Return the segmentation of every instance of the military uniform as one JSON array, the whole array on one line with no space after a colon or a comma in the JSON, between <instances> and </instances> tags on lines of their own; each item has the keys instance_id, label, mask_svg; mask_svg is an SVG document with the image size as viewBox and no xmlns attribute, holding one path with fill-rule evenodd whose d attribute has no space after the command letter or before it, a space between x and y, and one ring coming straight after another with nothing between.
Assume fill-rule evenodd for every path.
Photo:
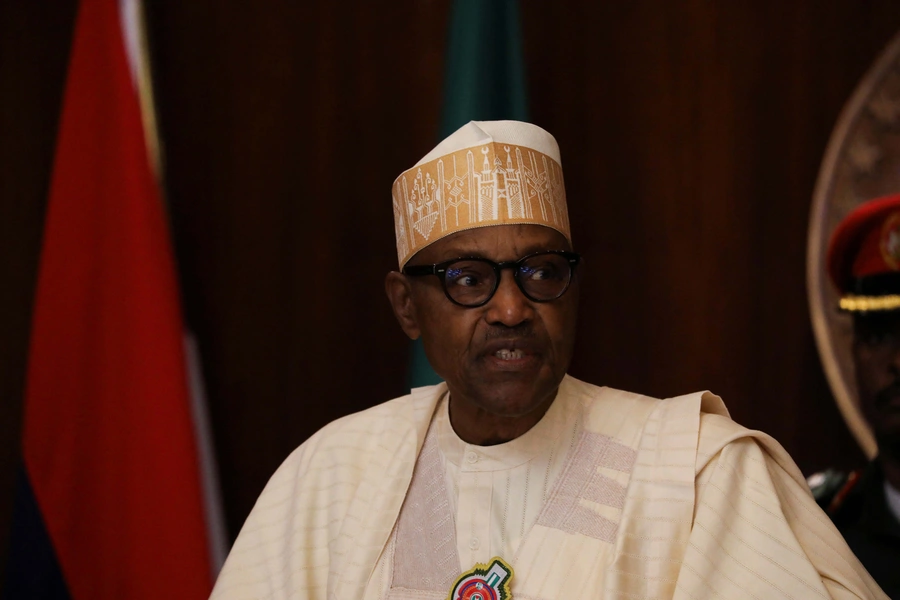
<instances>
[{"instance_id":1,"label":"military uniform","mask_svg":"<svg viewBox=\"0 0 900 600\"><path fill-rule=\"evenodd\" d=\"M887 503L884 476L877 460L870 463L865 470L843 473L831 470L811 476L810 481L813 494L819 504L831 517L850 547L884 591L892 598L900 598L900 523Z\"/></svg>"},{"instance_id":2,"label":"military uniform","mask_svg":"<svg viewBox=\"0 0 900 600\"><path fill-rule=\"evenodd\" d=\"M851 548L873 577L890 597L900 599L900 492L887 485L882 465L895 463L899 458L885 453L884 441L896 436L897 393L891 390L900 384L900 321L900 193L863 203L847 215L836 228L830 241L827 259L828 273L840 295L839 309L853 317L854 339L852 350L859 393L860 408L874 430L883 454L864 469L850 473L828 471L814 475L808 481L818 503L829 515Z\"/></svg>"}]
</instances>

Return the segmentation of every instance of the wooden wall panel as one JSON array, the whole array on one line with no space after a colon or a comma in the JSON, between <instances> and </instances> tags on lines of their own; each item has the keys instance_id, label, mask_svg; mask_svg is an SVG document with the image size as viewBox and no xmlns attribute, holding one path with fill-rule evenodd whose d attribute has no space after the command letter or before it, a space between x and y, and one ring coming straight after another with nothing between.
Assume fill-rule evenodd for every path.
<instances>
[{"instance_id":1,"label":"wooden wall panel","mask_svg":"<svg viewBox=\"0 0 900 600\"><path fill-rule=\"evenodd\" d=\"M239 11L211 2L160 2L151 14L162 128L166 136L168 188L188 316L197 333L206 373L227 513L233 530L240 525L271 473L289 452L325 423L403 393L408 343L395 323L383 290L383 275L396 266L390 190L393 179L435 144L448 2L411 2L380 6L373 3L295 2L256 3L252 11Z\"/></svg>"}]
</instances>

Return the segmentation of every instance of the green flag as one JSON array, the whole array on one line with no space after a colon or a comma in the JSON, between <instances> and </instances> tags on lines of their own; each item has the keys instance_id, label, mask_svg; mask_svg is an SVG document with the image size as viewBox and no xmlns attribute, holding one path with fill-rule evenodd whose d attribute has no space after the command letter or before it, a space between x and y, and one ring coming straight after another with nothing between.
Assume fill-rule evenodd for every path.
<instances>
[{"instance_id":1,"label":"green flag","mask_svg":"<svg viewBox=\"0 0 900 600\"><path fill-rule=\"evenodd\" d=\"M517 0L454 0L450 19L449 42L445 59L445 73L440 135L442 140L471 120L527 120L527 102L525 85L519 8ZM409 383L412 388L437 383L441 381L429 364L420 339L412 344L409 374Z\"/></svg>"}]
</instances>

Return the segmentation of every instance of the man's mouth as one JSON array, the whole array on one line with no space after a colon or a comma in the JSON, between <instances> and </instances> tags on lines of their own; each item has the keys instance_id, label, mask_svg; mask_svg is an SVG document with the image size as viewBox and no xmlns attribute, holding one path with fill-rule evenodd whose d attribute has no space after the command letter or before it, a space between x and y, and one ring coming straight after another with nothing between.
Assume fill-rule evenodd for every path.
<instances>
[{"instance_id":1,"label":"man's mouth","mask_svg":"<svg viewBox=\"0 0 900 600\"><path fill-rule=\"evenodd\" d=\"M495 352L494 356L501 360L516 360L525 358L526 354L523 350L519 349L500 349Z\"/></svg>"}]
</instances>

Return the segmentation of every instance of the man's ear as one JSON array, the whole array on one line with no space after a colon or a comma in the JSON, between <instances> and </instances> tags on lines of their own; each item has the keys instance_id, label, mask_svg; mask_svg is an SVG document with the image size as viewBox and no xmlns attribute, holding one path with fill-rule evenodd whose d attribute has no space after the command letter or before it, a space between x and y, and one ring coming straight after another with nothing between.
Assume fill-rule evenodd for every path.
<instances>
[{"instance_id":1,"label":"man's ear","mask_svg":"<svg viewBox=\"0 0 900 600\"><path fill-rule=\"evenodd\" d=\"M408 279L402 274L392 270L385 278L385 290L399 324L408 337L414 340L420 337L421 332L419 327L414 300L412 296L412 290Z\"/></svg>"}]
</instances>

